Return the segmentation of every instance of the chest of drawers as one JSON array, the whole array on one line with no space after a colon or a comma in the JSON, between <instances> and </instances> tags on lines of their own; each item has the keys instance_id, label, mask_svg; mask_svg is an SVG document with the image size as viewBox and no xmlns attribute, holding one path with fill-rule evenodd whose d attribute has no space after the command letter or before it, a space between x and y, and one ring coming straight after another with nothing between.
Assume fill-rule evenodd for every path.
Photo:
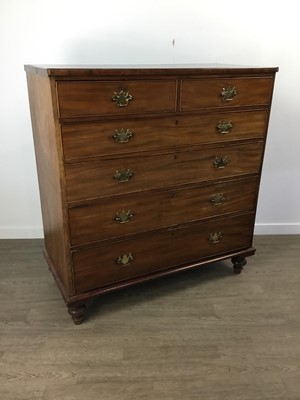
<instances>
[{"instance_id":1,"label":"chest of drawers","mask_svg":"<svg viewBox=\"0 0 300 400\"><path fill-rule=\"evenodd\" d=\"M157 277L228 258L232 259L234 272L239 273L246 263L246 257L255 254L252 242L258 192L276 68L257 68L226 66L144 66L116 67L34 66L27 65L26 69L41 200L45 241L45 257L62 294L74 322L78 324L83 321L86 304L91 297Z\"/></svg>"}]
</instances>

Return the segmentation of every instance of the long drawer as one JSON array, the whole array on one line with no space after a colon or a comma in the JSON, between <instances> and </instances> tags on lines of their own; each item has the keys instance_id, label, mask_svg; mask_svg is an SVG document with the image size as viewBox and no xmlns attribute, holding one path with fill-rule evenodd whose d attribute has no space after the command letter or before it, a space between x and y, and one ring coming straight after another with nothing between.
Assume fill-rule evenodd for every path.
<instances>
[{"instance_id":1,"label":"long drawer","mask_svg":"<svg viewBox=\"0 0 300 400\"><path fill-rule=\"evenodd\" d=\"M157 80L109 81L67 81L57 82L57 86L59 113L62 118L75 117L118 115L160 112L174 112L176 104L176 79L172 80Z\"/></svg>"},{"instance_id":2,"label":"long drawer","mask_svg":"<svg viewBox=\"0 0 300 400\"><path fill-rule=\"evenodd\" d=\"M245 174L258 173L260 169L263 150L263 142L256 142L247 144L230 146L223 146L191 151L180 151L173 153L149 156L140 156L70 164L65 165L65 170L67 186L67 197L69 202L84 200L118 194L130 193L144 190L190 183L200 182L240 176Z\"/></svg>"},{"instance_id":3,"label":"long drawer","mask_svg":"<svg viewBox=\"0 0 300 400\"><path fill-rule=\"evenodd\" d=\"M176 229L130 240L125 240L88 249L75 251L73 255L73 263L75 290L79 293L116 282L122 281L172 267L198 261L204 258L249 247L251 246L254 221L254 213L212 221L208 223L196 224L188 228Z\"/></svg>"},{"instance_id":4,"label":"long drawer","mask_svg":"<svg viewBox=\"0 0 300 400\"><path fill-rule=\"evenodd\" d=\"M102 155L125 154L141 151L146 151L170 147L194 145L209 143L218 143L239 140L246 140L256 138L263 138L265 135L268 116L268 111L253 111L217 113L206 115L188 116L184 117L143 119L127 119L89 123L62 124L62 133L64 159L69 160Z\"/></svg>"},{"instance_id":5,"label":"long drawer","mask_svg":"<svg viewBox=\"0 0 300 400\"><path fill-rule=\"evenodd\" d=\"M183 79L181 89L181 110L184 111L196 110L219 107L234 107L260 105L269 105L271 100L273 84L273 78L231 78L221 77L223 78L199 79Z\"/></svg>"},{"instance_id":6,"label":"long drawer","mask_svg":"<svg viewBox=\"0 0 300 400\"><path fill-rule=\"evenodd\" d=\"M79 245L106 239L124 236L191 222L214 216L219 216L235 212L255 210L259 180L255 178L249 178L220 183L216 183L197 187L181 188L169 191L159 191L149 194L140 193L106 198L86 206L79 206L69 209L70 235L72 245Z\"/></svg>"}]
</instances>

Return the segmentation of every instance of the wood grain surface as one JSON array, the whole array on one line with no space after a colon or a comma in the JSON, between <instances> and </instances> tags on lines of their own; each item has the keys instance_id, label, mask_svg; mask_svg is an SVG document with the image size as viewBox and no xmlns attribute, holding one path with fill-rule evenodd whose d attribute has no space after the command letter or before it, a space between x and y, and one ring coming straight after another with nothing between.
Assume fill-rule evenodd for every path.
<instances>
[{"instance_id":1,"label":"wood grain surface","mask_svg":"<svg viewBox=\"0 0 300 400\"><path fill-rule=\"evenodd\" d=\"M300 236L255 236L256 256L248 258L248 264L241 275L233 275L230 261L210 265L100 297L90 304L87 321L78 327L71 324L57 287L52 279L42 255L43 240L0 240L0 398L4 400L138 400L143 399L150 400L300 400L300 355L299 270Z\"/></svg>"},{"instance_id":2,"label":"wood grain surface","mask_svg":"<svg viewBox=\"0 0 300 400\"><path fill-rule=\"evenodd\" d=\"M202 220L210 217L255 210L258 187L258 178L251 178L244 179L193 187L181 188L168 191L164 190L146 194L140 193L133 195L114 196L102 199L91 204L75 207L69 209L70 235L72 245L78 245L116 237L120 237L181 224ZM122 213L122 209L126 212L130 211L132 216L128 223L120 223L115 220L117 211ZM219 204L211 202L218 194L222 194L223 201Z\"/></svg>"},{"instance_id":3,"label":"wood grain surface","mask_svg":"<svg viewBox=\"0 0 300 400\"><path fill-rule=\"evenodd\" d=\"M122 158L80 163L69 164L65 166L68 202L72 202L86 200L119 194L124 194L159 188L170 188L178 185L216 180L224 178L240 177L249 174L258 174L260 171L263 153L263 142L252 142L248 144L227 146L221 145L212 148L189 151L180 151L164 154L136 156ZM119 183L114 177L117 171L124 170L132 170L133 176L126 182ZM216 159L225 158L229 161L225 168L217 168L213 165Z\"/></svg>"},{"instance_id":4,"label":"wood grain surface","mask_svg":"<svg viewBox=\"0 0 300 400\"><path fill-rule=\"evenodd\" d=\"M161 81L122 81L104 82L106 81L96 82L79 81L73 82L57 82L58 92L59 113L62 118L71 117L103 115L124 115L138 113L165 112L171 112L175 111L176 103L176 79ZM112 100L114 93L119 93L121 89L130 94L132 98L127 107L118 107Z\"/></svg>"},{"instance_id":5,"label":"wood grain surface","mask_svg":"<svg viewBox=\"0 0 300 400\"><path fill-rule=\"evenodd\" d=\"M181 89L181 111L196 110L212 107L232 107L254 105L266 105L270 103L272 95L273 82L273 78L265 78L261 77L257 78L235 78L221 77L223 78L201 79L183 79ZM231 101L225 101L220 95L223 89L230 87L235 88L237 93Z\"/></svg>"},{"instance_id":6,"label":"wood grain surface","mask_svg":"<svg viewBox=\"0 0 300 400\"><path fill-rule=\"evenodd\" d=\"M96 122L66 123L61 126L64 155L66 161L106 155L126 154L156 150L164 148L170 148L174 149L180 146L189 146L212 143L220 143L241 140L261 139L265 137L268 118L268 110L255 111L247 110L242 112L220 112L208 115L182 116L159 118L127 119ZM122 129L131 131L133 136L125 143L118 143L112 136ZM230 122L233 128L227 133L220 134L217 128L220 121Z\"/></svg>"}]
</instances>

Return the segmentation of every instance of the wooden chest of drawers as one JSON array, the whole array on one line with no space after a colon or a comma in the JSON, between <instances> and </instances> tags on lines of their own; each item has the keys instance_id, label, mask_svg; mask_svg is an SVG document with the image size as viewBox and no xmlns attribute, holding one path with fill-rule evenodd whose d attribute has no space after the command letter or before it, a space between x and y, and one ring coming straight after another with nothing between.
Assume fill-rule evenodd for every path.
<instances>
[{"instance_id":1,"label":"wooden chest of drawers","mask_svg":"<svg viewBox=\"0 0 300 400\"><path fill-rule=\"evenodd\" d=\"M226 66L183 66L110 67L26 66L30 105L40 189L45 240L45 257L65 300L74 323L83 322L85 306L89 298L136 283L231 257L235 273L239 273L246 262L245 258L255 253L252 243L257 199L276 68L257 68Z\"/></svg>"}]
</instances>

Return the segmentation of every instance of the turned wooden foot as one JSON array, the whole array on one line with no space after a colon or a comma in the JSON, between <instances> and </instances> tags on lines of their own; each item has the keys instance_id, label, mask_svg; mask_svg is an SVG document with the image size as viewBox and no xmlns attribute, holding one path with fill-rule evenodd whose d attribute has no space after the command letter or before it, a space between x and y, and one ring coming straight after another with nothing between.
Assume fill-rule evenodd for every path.
<instances>
[{"instance_id":1,"label":"turned wooden foot","mask_svg":"<svg viewBox=\"0 0 300 400\"><path fill-rule=\"evenodd\" d=\"M78 325L82 323L84 319L85 315L86 307L84 304L79 304L81 305L72 305L68 306L68 312L71 316L74 323L74 324Z\"/></svg>"},{"instance_id":2,"label":"turned wooden foot","mask_svg":"<svg viewBox=\"0 0 300 400\"><path fill-rule=\"evenodd\" d=\"M243 269L243 268L247 263L245 257L241 256L235 256L237 257L233 257L231 260L233 264L233 269L234 273L239 274Z\"/></svg>"}]
</instances>

